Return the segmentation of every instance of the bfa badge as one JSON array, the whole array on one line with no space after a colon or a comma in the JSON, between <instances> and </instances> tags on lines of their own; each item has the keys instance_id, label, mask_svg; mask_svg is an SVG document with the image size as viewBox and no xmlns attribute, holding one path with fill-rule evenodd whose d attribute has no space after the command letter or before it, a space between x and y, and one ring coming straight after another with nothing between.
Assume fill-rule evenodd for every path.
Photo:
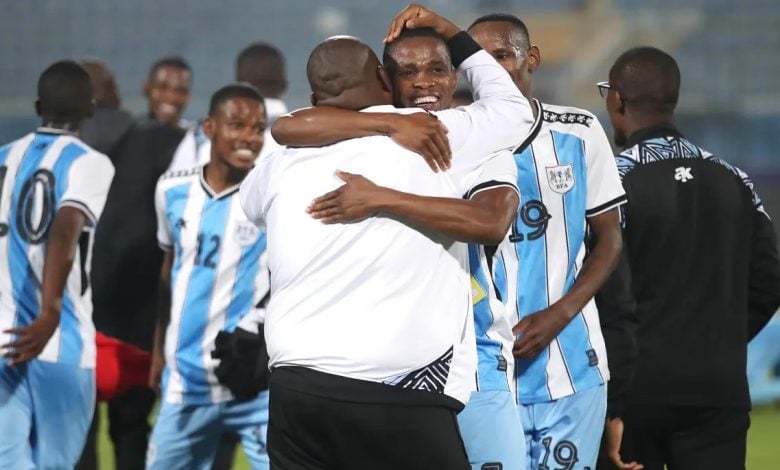
<instances>
[{"instance_id":1,"label":"bfa badge","mask_svg":"<svg viewBox=\"0 0 780 470\"><path fill-rule=\"evenodd\" d=\"M552 167L546 167L547 177L550 188L555 192L560 194L564 194L570 191L575 186L575 179L573 169L573 164L570 163L565 165L560 165Z\"/></svg>"},{"instance_id":2,"label":"bfa badge","mask_svg":"<svg viewBox=\"0 0 780 470\"><path fill-rule=\"evenodd\" d=\"M245 246L250 245L256 241L259 233L259 229L256 226L249 222L240 221L236 224L234 234L234 239L237 244L241 246Z\"/></svg>"}]
</instances>

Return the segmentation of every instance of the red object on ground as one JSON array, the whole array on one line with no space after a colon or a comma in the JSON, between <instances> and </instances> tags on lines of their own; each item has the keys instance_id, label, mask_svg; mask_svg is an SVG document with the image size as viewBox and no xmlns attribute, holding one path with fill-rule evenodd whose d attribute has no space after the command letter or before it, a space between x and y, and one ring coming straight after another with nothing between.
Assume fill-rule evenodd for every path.
<instances>
[{"instance_id":1,"label":"red object on ground","mask_svg":"<svg viewBox=\"0 0 780 470\"><path fill-rule=\"evenodd\" d=\"M148 383L151 360L151 354L133 345L125 343L117 339L96 333L96 346L97 354L96 373L97 397L99 401L106 401L121 395L131 387L148 387Z\"/></svg>"}]
</instances>

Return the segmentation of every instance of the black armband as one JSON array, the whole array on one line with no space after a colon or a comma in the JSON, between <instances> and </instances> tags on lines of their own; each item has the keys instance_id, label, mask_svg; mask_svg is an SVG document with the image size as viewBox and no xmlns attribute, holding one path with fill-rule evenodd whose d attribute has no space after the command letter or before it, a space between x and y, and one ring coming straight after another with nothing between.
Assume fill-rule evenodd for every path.
<instances>
[{"instance_id":1,"label":"black armband","mask_svg":"<svg viewBox=\"0 0 780 470\"><path fill-rule=\"evenodd\" d=\"M482 49L476 41L474 41L468 33L464 31L461 31L445 42L450 52L453 67L457 68L464 61L472 55Z\"/></svg>"}]
</instances>

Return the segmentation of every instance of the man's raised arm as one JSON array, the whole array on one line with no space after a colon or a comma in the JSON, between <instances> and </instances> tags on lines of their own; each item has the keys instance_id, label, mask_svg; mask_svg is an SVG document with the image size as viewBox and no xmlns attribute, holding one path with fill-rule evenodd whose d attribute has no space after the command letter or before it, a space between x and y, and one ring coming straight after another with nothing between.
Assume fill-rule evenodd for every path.
<instances>
[{"instance_id":1,"label":"man's raised arm","mask_svg":"<svg viewBox=\"0 0 780 470\"><path fill-rule=\"evenodd\" d=\"M435 113L447 131L450 148L464 170L468 171L484 164L492 154L501 150L514 149L528 132L533 122L531 107L514 84L506 71L467 34L451 22L432 11L418 5L410 5L393 20L386 41L395 39L403 28L432 28L447 42L453 63L462 74L477 100L469 106ZM299 111L277 120L271 132L277 141L288 146L326 145L351 138L388 134L403 146L423 155L432 167L447 168L449 164L442 165L435 163L445 160L438 154L448 155L433 124L422 130L406 124L407 119L423 119L415 115L395 116L391 113L362 113L348 110L318 107ZM406 129L412 130L410 136L424 135L425 139L415 148L400 141L398 137Z\"/></svg>"}]
</instances>

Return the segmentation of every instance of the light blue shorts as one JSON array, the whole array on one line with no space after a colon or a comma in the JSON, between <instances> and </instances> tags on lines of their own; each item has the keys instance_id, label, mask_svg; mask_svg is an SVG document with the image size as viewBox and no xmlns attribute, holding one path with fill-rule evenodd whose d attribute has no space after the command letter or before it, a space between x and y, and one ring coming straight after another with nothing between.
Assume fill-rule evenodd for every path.
<instances>
[{"instance_id":1,"label":"light blue shorts","mask_svg":"<svg viewBox=\"0 0 780 470\"><path fill-rule=\"evenodd\" d=\"M747 374L752 405L761 405L770 403L780 400L780 376L775 375L775 371L780 365L780 327L780 316L774 316L765 327L748 345Z\"/></svg>"},{"instance_id":2,"label":"light blue shorts","mask_svg":"<svg viewBox=\"0 0 780 470\"><path fill-rule=\"evenodd\" d=\"M245 453L253 469L269 469L269 462L266 450L268 419L268 392L264 391L254 400L243 402L230 401L225 403L206 405L191 405L162 403L147 449L146 468L163 470L176 469L210 469L215 456L220 437L225 432L233 432L239 435Z\"/></svg>"},{"instance_id":3,"label":"light blue shorts","mask_svg":"<svg viewBox=\"0 0 780 470\"><path fill-rule=\"evenodd\" d=\"M458 415L458 423L472 470L525 470L524 439L523 429L513 393L506 391L478 391L471 394L468 404Z\"/></svg>"},{"instance_id":4,"label":"light blue shorts","mask_svg":"<svg viewBox=\"0 0 780 470\"><path fill-rule=\"evenodd\" d=\"M94 410L95 402L95 380L94 371L73 365L47 362L35 359L21 366L8 367L4 361L0 360L0 430L0 468L17 470L38 469L56 469L73 468L81 455Z\"/></svg>"},{"instance_id":5,"label":"light blue shorts","mask_svg":"<svg viewBox=\"0 0 780 470\"><path fill-rule=\"evenodd\" d=\"M526 454L529 469L593 470L595 468L606 417L607 388L604 384L554 401L520 406L521 420L525 430Z\"/></svg>"}]
</instances>

